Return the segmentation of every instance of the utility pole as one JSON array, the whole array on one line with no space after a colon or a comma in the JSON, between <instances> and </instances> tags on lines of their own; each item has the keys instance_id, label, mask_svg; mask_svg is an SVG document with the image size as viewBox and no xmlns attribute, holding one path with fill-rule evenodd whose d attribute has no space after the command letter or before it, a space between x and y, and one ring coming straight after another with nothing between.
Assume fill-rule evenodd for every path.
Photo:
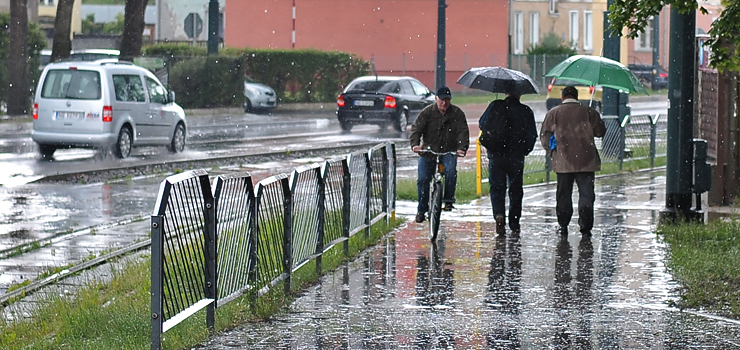
<instances>
[{"instance_id":1,"label":"utility pole","mask_svg":"<svg viewBox=\"0 0 740 350\"><path fill-rule=\"evenodd\" d=\"M208 54L217 54L218 50L220 29L220 18L219 4L218 0L209 0L208 21Z\"/></svg>"},{"instance_id":2,"label":"utility pole","mask_svg":"<svg viewBox=\"0 0 740 350\"><path fill-rule=\"evenodd\" d=\"M446 54L445 50L446 44L446 6L445 0L438 0L438 18L437 47L436 70L436 85L435 90L443 86L446 86Z\"/></svg>"},{"instance_id":3,"label":"utility pole","mask_svg":"<svg viewBox=\"0 0 740 350\"><path fill-rule=\"evenodd\" d=\"M670 11L670 52L668 97L669 101L667 131L666 198L666 206L661 213L661 220L696 220L701 218L701 213L691 209L692 204L693 150L693 128L695 68L695 37L696 19L695 10L682 14L676 9L672 7Z\"/></svg>"}]
</instances>

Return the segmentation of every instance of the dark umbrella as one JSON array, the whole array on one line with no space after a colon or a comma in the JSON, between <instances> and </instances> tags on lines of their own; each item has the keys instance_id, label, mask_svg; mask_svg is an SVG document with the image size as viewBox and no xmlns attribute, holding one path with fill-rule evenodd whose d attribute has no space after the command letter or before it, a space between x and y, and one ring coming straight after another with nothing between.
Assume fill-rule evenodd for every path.
<instances>
[{"instance_id":1,"label":"dark umbrella","mask_svg":"<svg viewBox=\"0 0 740 350\"><path fill-rule=\"evenodd\" d=\"M473 67L461 75L457 83L467 87L495 93L514 93L518 95L529 94L538 94L539 90L532 78L522 72L501 67Z\"/></svg>"}]
</instances>

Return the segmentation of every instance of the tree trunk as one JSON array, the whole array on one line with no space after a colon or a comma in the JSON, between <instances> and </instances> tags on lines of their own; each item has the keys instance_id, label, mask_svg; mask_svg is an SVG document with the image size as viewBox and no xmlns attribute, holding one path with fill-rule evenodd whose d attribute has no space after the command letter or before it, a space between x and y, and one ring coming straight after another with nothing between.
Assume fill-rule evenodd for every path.
<instances>
[{"instance_id":1,"label":"tree trunk","mask_svg":"<svg viewBox=\"0 0 740 350\"><path fill-rule=\"evenodd\" d=\"M70 52L72 48L70 35L71 29L71 20L74 2L74 0L59 0L58 2L55 20L54 33L52 49L52 54L50 60L52 62L62 59L69 58Z\"/></svg>"},{"instance_id":2,"label":"tree trunk","mask_svg":"<svg viewBox=\"0 0 740 350\"><path fill-rule=\"evenodd\" d=\"M143 39L144 21L145 10L148 2L148 0L127 0L125 5L123 34L121 43L120 58L124 60L133 60L133 58L140 56Z\"/></svg>"},{"instance_id":3,"label":"tree trunk","mask_svg":"<svg viewBox=\"0 0 740 350\"><path fill-rule=\"evenodd\" d=\"M29 34L28 29L27 0L11 0L10 7L9 41L8 64L8 80L7 111L8 115L24 115L28 113L29 101L29 94L27 86L28 38Z\"/></svg>"}]
</instances>

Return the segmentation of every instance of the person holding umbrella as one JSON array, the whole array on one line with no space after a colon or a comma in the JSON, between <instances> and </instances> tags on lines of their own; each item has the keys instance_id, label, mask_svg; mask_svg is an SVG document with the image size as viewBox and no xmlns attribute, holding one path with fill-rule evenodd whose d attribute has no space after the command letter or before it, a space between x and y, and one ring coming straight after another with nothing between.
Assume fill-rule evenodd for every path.
<instances>
[{"instance_id":1,"label":"person holding umbrella","mask_svg":"<svg viewBox=\"0 0 740 350\"><path fill-rule=\"evenodd\" d=\"M593 227L595 194L594 187L595 172L601 170L601 162L599 154L594 142L594 137L603 137L606 132L605 124L596 110L578 103L578 90L573 86L566 86L561 93L562 103L549 111L546 115L541 128L539 136L542 147L552 155L552 169L557 175L556 204L556 213L559 225L558 231L559 235L567 235L569 223L573 214L572 193L574 181L578 186L579 194L578 209L580 232L585 235L590 235Z\"/></svg>"},{"instance_id":2,"label":"person holding umbrella","mask_svg":"<svg viewBox=\"0 0 740 350\"><path fill-rule=\"evenodd\" d=\"M509 228L516 233L520 231L520 220L522 208L524 159L531 152L537 139L537 131L533 111L519 101L522 94L538 94L539 90L536 83L528 75L518 71L502 67L473 67L461 75L457 82L467 87L495 93L504 93L507 97L503 100L494 100L478 121L482 132L479 141L488 149L490 194L497 233L504 234L506 225L505 214L505 201L507 186L509 195ZM491 143L485 142L487 135L491 135Z\"/></svg>"},{"instance_id":3,"label":"person holding umbrella","mask_svg":"<svg viewBox=\"0 0 740 350\"><path fill-rule=\"evenodd\" d=\"M516 234L520 231L520 219L522 210L523 190L523 177L525 157L532 151L537 139L537 132L534 114L530 107L521 103L519 93L512 83L505 85L506 97L503 101L505 106L505 116L500 116L501 121L492 123L487 119L498 119L484 113L479 122L479 126L483 131L487 128L503 128L506 136L504 143L498 143L495 147L487 148L490 193L493 215L496 222L496 230L498 234L505 234L505 207L506 191L508 186L509 204L509 229ZM494 105L501 102L498 100L490 104Z\"/></svg>"}]
</instances>

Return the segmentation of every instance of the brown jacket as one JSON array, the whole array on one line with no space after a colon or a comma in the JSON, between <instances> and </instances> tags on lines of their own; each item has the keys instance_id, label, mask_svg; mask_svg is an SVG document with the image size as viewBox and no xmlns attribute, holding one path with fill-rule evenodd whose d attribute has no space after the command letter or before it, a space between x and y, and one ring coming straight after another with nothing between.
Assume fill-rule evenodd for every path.
<instances>
[{"instance_id":1,"label":"brown jacket","mask_svg":"<svg viewBox=\"0 0 740 350\"><path fill-rule=\"evenodd\" d=\"M421 111L411 127L410 144L412 148L417 145L421 145L423 149L431 148L431 150L439 153L446 152L453 152L459 150L467 151L469 147L469 130L465 113L458 107L454 105L450 105L445 114L441 115L439 110L435 104L431 104ZM427 153L421 155L433 159L434 156Z\"/></svg>"},{"instance_id":2,"label":"brown jacket","mask_svg":"<svg viewBox=\"0 0 740 350\"><path fill-rule=\"evenodd\" d=\"M557 145L556 149L551 152L552 158L552 170L557 173L594 172L601 170L601 162L599 154L594 142L594 137L603 137L607 129L600 115L595 109L582 105L574 99L565 99L563 103L550 110L546 115L540 130L540 141L545 150L550 151L549 143L550 137L554 132Z\"/></svg>"}]
</instances>

